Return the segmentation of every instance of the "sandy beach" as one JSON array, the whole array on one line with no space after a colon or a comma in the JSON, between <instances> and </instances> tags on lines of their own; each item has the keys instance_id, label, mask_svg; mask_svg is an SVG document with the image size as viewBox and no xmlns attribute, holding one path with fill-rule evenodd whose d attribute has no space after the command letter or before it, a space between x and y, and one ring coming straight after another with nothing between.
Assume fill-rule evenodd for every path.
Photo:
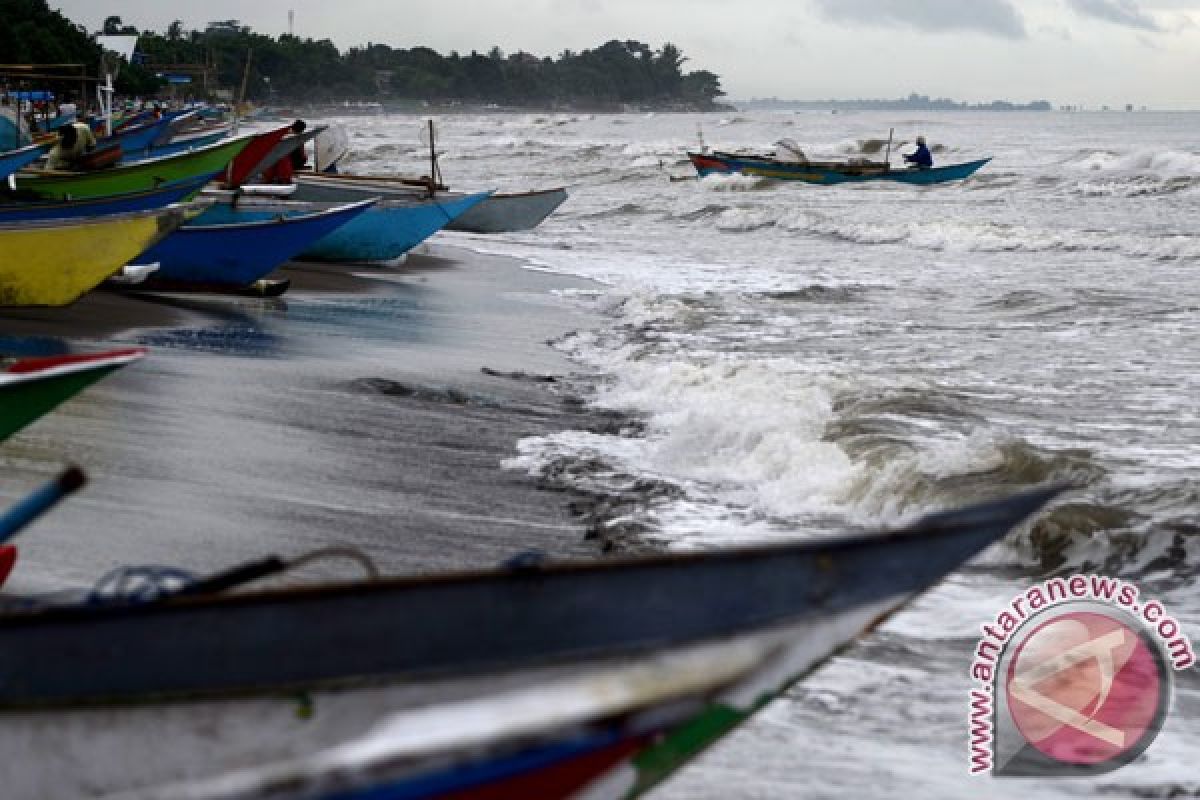
<instances>
[{"instance_id":1,"label":"sandy beach","mask_svg":"<svg viewBox=\"0 0 1200 800\"><path fill-rule=\"evenodd\" d=\"M11 353L37 354L145 344L151 354L76 398L12 439L0 454L8 477L0 491L11 502L71 461L86 468L90 485L21 535L22 560L8 588L19 593L89 585L108 569L127 564L168 564L203 573L273 553L289 556L332 545L353 546L368 554L385 574L494 565L528 549L559 557L592 557L601 547L585 538L589 498L546 486L502 465L521 437L560 430L610 428L614 421L584 409L560 380L575 368L547 342L596 321L553 294L555 289L588 288L587 282L524 269L513 259L481 256L459 248L433 247L398 269L295 264L281 274L293 280L290 292L278 300L97 291L66 310L19 311L0 320L0 340ZM287 580L347 578L361 574L352 562L329 561L292 575Z\"/></svg>"}]
</instances>

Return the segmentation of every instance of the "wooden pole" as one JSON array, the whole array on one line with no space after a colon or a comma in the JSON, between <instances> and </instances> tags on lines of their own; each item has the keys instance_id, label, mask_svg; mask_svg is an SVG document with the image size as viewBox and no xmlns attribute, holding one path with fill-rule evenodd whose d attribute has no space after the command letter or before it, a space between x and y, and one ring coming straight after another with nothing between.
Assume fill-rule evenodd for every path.
<instances>
[{"instance_id":1,"label":"wooden pole","mask_svg":"<svg viewBox=\"0 0 1200 800\"><path fill-rule=\"evenodd\" d=\"M239 94L234 107L234 122L233 131L236 136L239 129L240 117L240 108L245 99L249 74L252 60L252 48L248 48L246 62L244 68Z\"/></svg>"},{"instance_id":2,"label":"wooden pole","mask_svg":"<svg viewBox=\"0 0 1200 800\"><path fill-rule=\"evenodd\" d=\"M894 133L894 127L889 129L889 137L887 145L885 156L884 163L890 165L890 150L891 150Z\"/></svg>"},{"instance_id":3,"label":"wooden pole","mask_svg":"<svg viewBox=\"0 0 1200 800\"><path fill-rule=\"evenodd\" d=\"M430 150L430 158L429 193L432 198L435 192L435 188L439 182L437 178L437 163L434 120L431 118L427 120L428 126L428 134Z\"/></svg>"}]
</instances>

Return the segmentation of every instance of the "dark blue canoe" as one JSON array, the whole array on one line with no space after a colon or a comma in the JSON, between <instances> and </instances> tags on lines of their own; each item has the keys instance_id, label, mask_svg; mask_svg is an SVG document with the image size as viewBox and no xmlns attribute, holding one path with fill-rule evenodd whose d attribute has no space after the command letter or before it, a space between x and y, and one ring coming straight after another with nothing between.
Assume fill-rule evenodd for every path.
<instances>
[{"instance_id":1,"label":"dark blue canoe","mask_svg":"<svg viewBox=\"0 0 1200 800\"><path fill-rule=\"evenodd\" d=\"M886 181L923 185L933 184L966 179L989 162L991 158L930 168L909 168L895 169L883 162L854 163L793 161L781 161L766 155L742 155L718 152L706 153L689 153L688 157L700 176L735 173L757 177L825 185L853 182Z\"/></svg>"},{"instance_id":2,"label":"dark blue canoe","mask_svg":"<svg viewBox=\"0 0 1200 800\"><path fill-rule=\"evenodd\" d=\"M207 184L222 173L213 173L194 178L170 183L151 190L88 200L68 201L43 201L23 203L0 203L0 224L44 220L95 217L161 208L172 203L183 202L191 199Z\"/></svg>"},{"instance_id":3,"label":"dark blue canoe","mask_svg":"<svg viewBox=\"0 0 1200 800\"><path fill-rule=\"evenodd\" d=\"M226 288L244 287L257 281L320 240L369 211L376 201L371 199L310 214L214 224L189 224L179 229L139 257L139 263L159 263L159 269L145 282L147 287L176 286Z\"/></svg>"}]
</instances>

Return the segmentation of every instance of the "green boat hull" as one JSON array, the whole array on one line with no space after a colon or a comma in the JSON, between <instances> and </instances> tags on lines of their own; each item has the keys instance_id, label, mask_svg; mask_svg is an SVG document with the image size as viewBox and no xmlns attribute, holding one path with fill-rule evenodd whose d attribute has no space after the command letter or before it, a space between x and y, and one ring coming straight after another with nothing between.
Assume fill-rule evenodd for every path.
<instances>
[{"instance_id":1,"label":"green boat hull","mask_svg":"<svg viewBox=\"0 0 1200 800\"><path fill-rule=\"evenodd\" d=\"M86 388L121 367L121 362L107 367L49 377L36 381L0 387L0 441L5 440Z\"/></svg>"},{"instance_id":2,"label":"green boat hull","mask_svg":"<svg viewBox=\"0 0 1200 800\"><path fill-rule=\"evenodd\" d=\"M92 199L152 190L166 184L220 171L246 147L253 137L243 137L174 156L117 166L93 172L40 174L32 170L24 171L16 175L16 187L18 196L49 200L73 200Z\"/></svg>"}]
</instances>

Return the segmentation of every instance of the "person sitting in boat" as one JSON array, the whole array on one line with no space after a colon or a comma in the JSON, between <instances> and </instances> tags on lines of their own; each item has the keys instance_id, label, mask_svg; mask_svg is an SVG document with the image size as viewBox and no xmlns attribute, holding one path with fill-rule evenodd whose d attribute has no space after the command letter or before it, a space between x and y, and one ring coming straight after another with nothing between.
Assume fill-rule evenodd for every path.
<instances>
[{"instance_id":1,"label":"person sitting in boat","mask_svg":"<svg viewBox=\"0 0 1200 800\"><path fill-rule=\"evenodd\" d=\"M916 140L917 148L913 153L904 155L904 160L919 169L927 169L933 167L933 160L932 155L926 144L926 140L924 136L918 136Z\"/></svg>"},{"instance_id":2,"label":"person sitting in boat","mask_svg":"<svg viewBox=\"0 0 1200 800\"><path fill-rule=\"evenodd\" d=\"M282 159L264 171L262 178L263 183L288 185L293 182L294 171L304 169L307 165L307 158L303 143L286 157ZM306 129L306 123L302 120L296 120L291 127L292 134L302 134Z\"/></svg>"},{"instance_id":3,"label":"person sitting in boat","mask_svg":"<svg viewBox=\"0 0 1200 800\"><path fill-rule=\"evenodd\" d=\"M90 128L86 123L74 122L60 127L58 132L59 140L49 152L47 159L47 169L56 170L69 170L75 168L78 164L78 160L96 147L96 140Z\"/></svg>"}]
</instances>

